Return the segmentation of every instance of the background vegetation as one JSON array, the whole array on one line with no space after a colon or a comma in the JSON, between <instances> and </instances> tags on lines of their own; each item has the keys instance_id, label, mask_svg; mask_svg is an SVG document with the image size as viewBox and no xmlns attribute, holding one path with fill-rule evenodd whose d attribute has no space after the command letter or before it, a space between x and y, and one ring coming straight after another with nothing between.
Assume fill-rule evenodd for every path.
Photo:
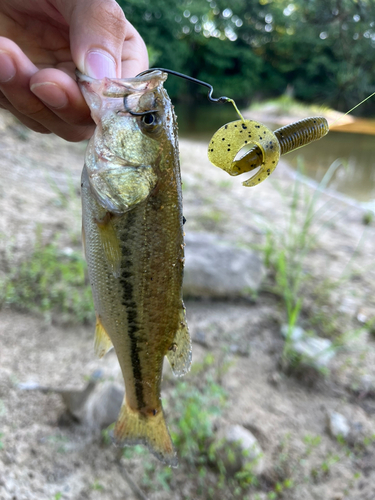
<instances>
[{"instance_id":1,"label":"background vegetation","mask_svg":"<svg viewBox=\"0 0 375 500\"><path fill-rule=\"evenodd\" d=\"M293 91L296 98L304 101L325 104L344 112L375 90L375 68L373 55L375 46L375 2L371 0L230 0L157 0L119 0L127 17L142 35L149 49L151 66L170 68L212 83L217 93L227 95L243 102L284 93L288 89ZM168 84L171 97L187 100L197 93L197 89L176 78L170 78ZM374 113L375 103L371 103L359 112Z\"/></svg>"}]
</instances>

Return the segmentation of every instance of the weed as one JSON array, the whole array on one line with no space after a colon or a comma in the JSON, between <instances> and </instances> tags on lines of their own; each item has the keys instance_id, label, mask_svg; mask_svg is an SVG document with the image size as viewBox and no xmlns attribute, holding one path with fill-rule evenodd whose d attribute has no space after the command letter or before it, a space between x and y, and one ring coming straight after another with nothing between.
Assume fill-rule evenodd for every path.
<instances>
[{"instance_id":1,"label":"weed","mask_svg":"<svg viewBox=\"0 0 375 500\"><path fill-rule=\"evenodd\" d=\"M362 221L364 225L369 225L373 223L374 219L374 215L375 215L373 211L368 211L363 214Z\"/></svg>"},{"instance_id":2,"label":"weed","mask_svg":"<svg viewBox=\"0 0 375 500\"><path fill-rule=\"evenodd\" d=\"M298 323L304 305L303 298L303 292L309 276L305 269L308 254L315 244L317 235L323 225L328 223L320 220L325 210L324 205L317 209L317 202L321 192L327 185L335 171L340 166L340 162L334 162L329 169L315 192L311 195L304 194L301 181L297 178L294 185L290 205L290 210L285 227L280 230L274 227L268 227L266 235L266 239L263 249L264 261L267 266L273 270L275 285L270 289L281 298L286 311L287 329L286 338L282 355L283 365L288 367L289 361L296 362L293 356L292 341L293 329ZM319 221L319 229L315 230L312 225Z\"/></svg>"},{"instance_id":3,"label":"weed","mask_svg":"<svg viewBox=\"0 0 375 500\"><path fill-rule=\"evenodd\" d=\"M96 480L91 486L91 488L95 491L103 491L104 489L103 485L100 484L99 481Z\"/></svg>"},{"instance_id":4,"label":"weed","mask_svg":"<svg viewBox=\"0 0 375 500\"><path fill-rule=\"evenodd\" d=\"M29 258L17 265L12 265L9 274L0 284L0 300L2 304L14 307L18 309L42 314L47 321L51 321L54 313L60 313L65 321L76 322L85 322L91 320L93 315L93 305L90 287L85 278L86 265L81 254L71 250L65 252L61 251L55 243L43 245L39 236L34 249Z\"/></svg>"},{"instance_id":5,"label":"weed","mask_svg":"<svg viewBox=\"0 0 375 500\"><path fill-rule=\"evenodd\" d=\"M128 459L139 457L142 461L144 473L141 482L142 487L147 491L153 491L162 489L166 491L179 491L181 498L201 498L207 500L219 498L238 499L244 498L245 493L250 489L257 487L257 479L254 469L255 464L247 462L241 469L234 472L227 469L236 458L234 448L217 440L215 424L217 418L221 416L226 404L227 395L218 382L226 368L223 363L219 364L210 353L202 362L193 364L191 371L192 380L187 383L178 380L171 390L166 407L169 417L171 436L173 440L180 463L178 473L168 467L162 466L149 457L149 452L140 446L124 449L124 457ZM189 493L184 494L180 484L182 478L193 478L191 489Z\"/></svg>"},{"instance_id":6,"label":"weed","mask_svg":"<svg viewBox=\"0 0 375 500\"><path fill-rule=\"evenodd\" d=\"M4 433L0 433L0 450L4 449L4 445L2 439L4 435Z\"/></svg>"},{"instance_id":7,"label":"weed","mask_svg":"<svg viewBox=\"0 0 375 500\"><path fill-rule=\"evenodd\" d=\"M306 456L310 455L314 449L320 445L321 443L321 437L322 436L318 435L306 434L308 435L304 436L303 440L306 446L306 450L305 452Z\"/></svg>"}]
</instances>

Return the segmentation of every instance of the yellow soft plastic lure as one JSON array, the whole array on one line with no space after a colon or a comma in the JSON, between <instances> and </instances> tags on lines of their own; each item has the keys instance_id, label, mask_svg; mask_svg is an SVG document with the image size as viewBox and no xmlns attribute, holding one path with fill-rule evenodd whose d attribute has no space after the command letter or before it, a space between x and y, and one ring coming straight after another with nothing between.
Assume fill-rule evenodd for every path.
<instances>
[{"instance_id":1,"label":"yellow soft plastic lure","mask_svg":"<svg viewBox=\"0 0 375 500\"><path fill-rule=\"evenodd\" d=\"M209 143L208 154L209 160L216 166L223 169L231 175L238 175L239 171L236 168L236 164L235 157L242 148L248 144L252 144L256 145L261 154L261 168L255 175L242 184L247 187L257 185L268 177L276 167L280 157L281 151L280 144L275 134L264 125L251 120L239 120L229 123L220 128L214 135ZM243 171L244 172L252 169L251 168Z\"/></svg>"},{"instance_id":2,"label":"yellow soft plastic lure","mask_svg":"<svg viewBox=\"0 0 375 500\"><path fill-rule=\"evenodd\" d=\"M208 151L208 158L214 165L224 170L233 176L248 172L258 167L261 167L256 174L242 184L247 187L255 186L267 178L277 166L280 156L306 145L323 137L328 133L329 129L327 121L324 117L311 117L288 125L273 132L264 125L255 121L242 119L225 125L214 134L209 144ZM255 146L246 152L239 158L235 159L241 149L250 144Z\"/></svg>"}]
</instances>

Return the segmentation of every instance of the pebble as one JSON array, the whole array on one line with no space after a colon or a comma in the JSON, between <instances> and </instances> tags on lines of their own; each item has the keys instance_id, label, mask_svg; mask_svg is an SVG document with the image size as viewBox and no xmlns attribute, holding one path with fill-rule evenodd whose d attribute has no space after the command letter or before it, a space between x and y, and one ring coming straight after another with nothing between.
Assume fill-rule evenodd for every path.
<instances>
[{"instance_id":1,"label":"pebble","mask_svg":"<svg viewBox=\"0 0 375 500\"><path fill-rule=\"evenodd\" d=\"M290 333L288 333L288 325L283 325L281 329L281 333L291 344L290 346L291 350L302 357L302 362L311 366L317 369L327 368L329 364L335 355L332 342L328 339L322 338L315 335L307 334L301 327L297 326L292 329Z\"/></svg>"},{"instance_id":2,"label":"pebble","mask_svg":"<svg viewBox=\"0 0 375 500\"><path fill-rule=\"evenodd\" d=\"M336 438L341 437L347 439L349 435L350 431L350 426L348 420L341 414L337 412L331 411L327 416L327 425L328 431L332 437Z\"/></svg>"},{"instance_id":3,"label":"pebble","mask_svg":"<svg viewBox=\"0 0 375 500\"><path fill-rule=\"evenodd\" d=\"M252 464L254 473L260 475L264 469L263 451L256 438L252 433L240 425L231 425L218 433L218 442L220 445L218 449L218 453L226 468L228 474L234 474L247 464Z\"/></svg>"}]
</instances>

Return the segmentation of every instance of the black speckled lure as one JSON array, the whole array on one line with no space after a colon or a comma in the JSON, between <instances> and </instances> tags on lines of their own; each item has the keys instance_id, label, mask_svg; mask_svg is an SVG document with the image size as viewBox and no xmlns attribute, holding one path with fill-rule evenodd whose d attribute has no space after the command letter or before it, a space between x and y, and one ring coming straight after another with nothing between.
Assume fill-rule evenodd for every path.
<instances>
[{"instance_id":1,"label":"black speckled lure","mask_svg":"<svg viewBox=\"0 0 375 500\"><path fill-rule=\"evenodd\" d=\"M324 137L329 131L327 120L322 117L313 117L296 122L272 132L263 124L250 120L240 120L226 124L216 132L209 143L208 158L214 165L234 176L247 172L259 167L261 168L255 175L243 183L244 187L255 186L267 178L277 166L280 156ZM255 146L247 151L239 158L235 159L238 154L248 143Z\"/></svg>"},{"instance_id":2,"label":"black speckled lure","mask_svg":"<svg viewBox=\"0 0 375 500\"><path fill-rule=\"evenodd\" d=\"M254 144L257 149L256 153L257 165L261 164L261 168L256 175L243 183L243 185L248 187L258 184L268 177L275 168L279 160L281 152L280 142L274 133L262 124L251 120L238 120L229 123L220 128L214 135L209 143L208 154L209 160L216 166L223 169L231 175L236 175L250 170L254 167L247 168L247 166L237 168L235 158L239 151L248 144Z\"/></svg>"}]
</instances>

